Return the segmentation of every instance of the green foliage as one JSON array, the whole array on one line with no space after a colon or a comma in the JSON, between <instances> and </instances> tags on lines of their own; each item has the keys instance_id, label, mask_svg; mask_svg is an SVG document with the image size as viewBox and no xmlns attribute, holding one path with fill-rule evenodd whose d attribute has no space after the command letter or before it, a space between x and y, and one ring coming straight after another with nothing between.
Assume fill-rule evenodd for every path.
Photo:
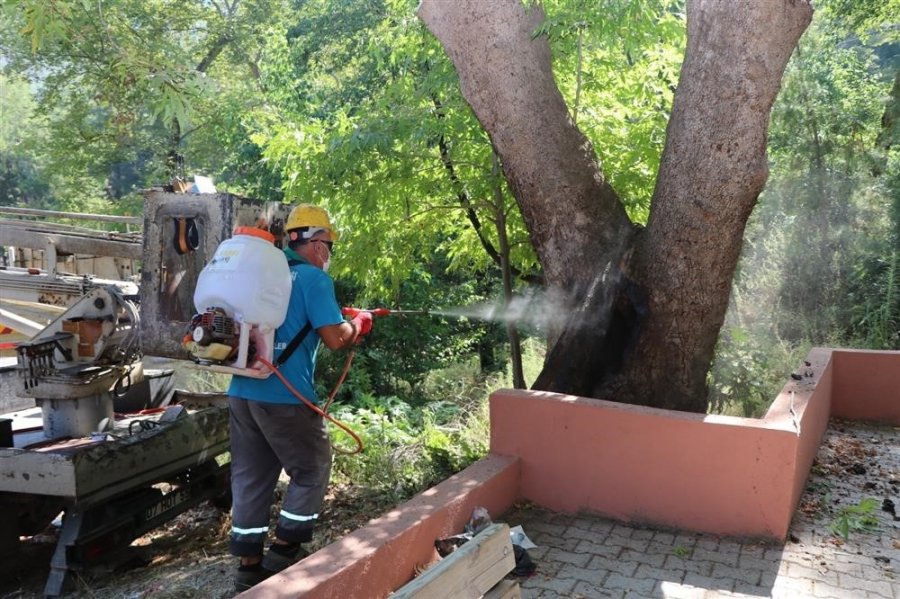
<instances>
[{"instance_id":1,"label":"green foliage","mask_svg":"<svg viewBox=\"0 0 900 599\"><path fill-rule=\"evenodd\" d=\"M399 294L402 281L421 275L415 271L435 253L448 259L448 272L484 273L493 263L483 244L497 245L495 222L497 207L490 202L495 181L492 172L492 147L459 92L455 72L437 42L413 15L414 2L378 2L348 3L331 0L304 3L286 39L270 45L263 78L273 102L252 114L256 128L253 141L264 148L264 159L281 173L287 201L310 201L326 206L343 229L341 259L334 269L339 278L352 278L366 297L393 298ZM537 266L519 214L511 209L511 197L504 191L513 264L522 272L531 272Z\"/></svg>"},{"instance_id":2,"label":"green foliage","mask_svg":"<svg viewBox=\"0 0 900 599\"><path fill-rule=\"evenodd\" d=\"M339 395L341 401L352 401L357 394L394 395L415 404L421 403L421 386L430 372L464 361L475 352L488 351L494 354L494 345L503 345L506 339L498 335L499 324L423 314L376 317L372 332L358 348L354 367ZM400 283L396 294L388 299L367 299L358 287L338 278L335 288L341 305L367 308L382 307L418 310L438 310L495 296L496 278L481 282L445 272L447 261L434 254L431 261L416 265L416 270L405 280ZM317 369L318 381L326 381L320 393L336 381L344 364L344 352L333 353L322 351ZM343 247L336 249L335 262L343 261ZM491 364L482 363L487 369Z\"/></svg>"},{"instance_id":3,"label":"green foliage","mask_svg":"<svg viewBox=\"0 0 900 599\"><path fill-rule=\"evenodd\" d=\"M352 409L346 406L334 405L331 410L331 415L350 427L362 440L366 453L348 457L340 453L336 454L333 479L337 484L344 480L363 485L380 483L391 492L402 493L406 485L415 486L421 482L411 462L400 458L399 452L412 445L415 438L409 418L410 406L395 398L380 398L377 402L369 396L364 404ZM345 434L335 427L330 427L334 445L351 450L352 444Z\"/></svg>"},{"instance_id":4,"label":"green foliage","mask_svg":"<svg viewBox=\"0 0 900 599\"><path fill-rule=\"evenodd\" d=\"M665 132L684 51L686 28L683 0L605 1L600 8L596 2L561 0L543 2L548 18L536 33L549 35L554 55L554 69L559 86L579 127L593 143L604 172L619 195L633 221L646 224L660 158L665 142Z\"/></svg>"},{"instance_id":5,"label":"green foliage","mask_svg":"<svg viewBox=\"0 0 900 599\"><path fill-rule=\"evenodd\" d=\"M28 77L38 101L38 111L53 134L39 144L46 163L44 174L58 195L73 202L103 198L118 199L134 190L169 181L175 153L186 155L186 175L199 172L221 178L237 192L246 188L232 173L243 170L253 191L262 191L261 182L270 188L273 181L256 159L247 166L236 157L247 150L247 133L228 139L226 133L241 129L243 113L253 106L258 85L252 75L259 49L272 25L282 17L282 3L251 0L231 3L182 3L175 8L165 1L122 0L110 3L29 1L4 3L0 16L0 47L7 57L6 69Z\"/></svg>"},{"instance_id":6,"label":"green foliage","mask_svg":"<svg viewBox=\"0 0 900 599\"><path fill-rule=\"evenodd\" d=\"M872 497L861 500L859 504L842 507L838 511L829 528L834 535L848 540L850 532L870 532L877 529L879 523L874 513L878 505L878 500Z\"/></svg>"},{"instance_id":7,"label":"green foliage","mask_svg":"<svg viewBox=\"0 0 900 599\"><path fill-rule=\"evenodd\" d=\"M889 256L873 255L861 263L854 273L854 280L852 286L851 328L849 332L851 339L855 339L864 347L874 349L893 349L900 348L900 253L895 249Z\"/></svg>"},{"instance_id":8,"label":"green foliage","mask_svg":"<svg viewBox=\"0 0 900 599\"><path fill-rule=\"evenodd\" d=\"M424 430L423 441L428 463L432 464L440 480L463 469L475 461L485 456L488 448L489 432L488 416L485 401L466 412L453 403L445 401L430 403L424 413Z\"/></svg>"},{"instance_id":9,"label":"green foliage","mask_svg":"<svg viewBox=\"0 0 900 599\"><path fill-rule=\"evenodd\" d=\"M349 482L358 485L364 485L377 492L390 494L395 500L400 501L440 481L485 455L487 448L487 416L484 402L466 407L447 401L435 401L417 409L396 398L384 397L376 399L370 395L353 407L338 405L332 409L332 415L352 428L361 437L365 448L364 453L351 456L339 454L335 461L333 480L338 484ZM332 435L335 443L342 447L347 447L347 435L332 426Z\"/></svg>"},{"instance_id":10,"label":"green foliage","mask_svg":"<svg viewBox=\"0 0 900 599\"><path fill-rule=\"evenodd\" d=\"M734 282L731 307L710 374L710 405L715 411L760 416L809 345L838 345L889 349L899 347L896 333L900 306L897 302L896 246L900 212L892 211L900 190L897 161L879 147L886 94L898 65L883 58L878 47L864 44L829 8L818 13L788 68L771 119L769 149L771 169L769 182L746 229L745 246Z\"/></svg>"},{"instance_id":11,"label":"green foliage","mask_svg":"<svg viewBox=\"0 0 900 599\"><path fill-rule=\"evenodd\" d=\"M498 388L510 386L511 375L507 374L482 372L474 359L430 371L420 388L421 393L417 407L396 397L378 397L363 394L355 396L352 403L338 403L332 410L333 415L350 425L353 430L361 435L365 445L364 453L351 456L341 455L336 456L333 479L337 485L351 483L369 488L372 493L389 496L393 501L403 500L461 470L487 453L489 440L488 395ZM524 343L525 364L537 364L543 353L539 342ZM343 432L331 427L333 439L342 447L349 447L348 439Z\"/></svg>"},{"instance_id":12,"label":"green foliage","mask_svg":"<svg viewBox=\"0 0 900 599\"><path fill-rule=\"evenodd\" d=\"M20 77L6 75L0 72L0 205L21 205L37 208L45 208L53 200L50 186L44 179L41 158L35 146L47 134L40 119L36 118L34 101L28 82Z\"/></svg>"},{"instance_id":13,"label":"green foliage","mask_svg":"<svg viewBox=\"0 0 900 599\"><path fill-rule=\"evenodd\" d=\"M0 73L0 152L7 153L15 149L28 135L30 129L39 125L33 121L34 107L34 101L27 81L19 77L11 76Z\"/></svg>"},{"instance_id":14,"label":"green foliage","mask_svg":"<svg viewBox=\"0 0 900 599\"><path fill-rule=\"evenodd\" d=\"M0 151L0 205L12 206L23 205L34 208L46 208L51 200L50 187L41 178L39 169L30 156L14 152L6 153Z\"/></svg>"},{"instance_id":15,"label":"green foliage","mask_svg":"<svg viewBox=\"0 0 900 599\"><path fill-rule=\"evenodd\" d=\"M752 334L738 327L732 327L721 333L717 345L715 358L709 374L709 402L710 412L752 418L763 416L791 373L794 366L799 364L810 348L806 345L794 346L779 340L770 341L770 337L764 334Z\"/></svg>"},{"instance_id":16,"label":"green foliage","mask_svg":"<svg viewBox=\"0 0 900 599\"><path fill-rule=\"evenodd\" d=\"M875 279L860 277L857 265L890 251L889 246L874 247L870 240L886 241L896 224L888 221L884 207L889 202L876 142L880 133L885 93L891 80L883 76L876 52L837 28L835 22L817 22L806 35L786 74L783 90L773 111L770 141L772 180L764 198L764 212L780 211L793 215L793 237L785 247L784 276L779 296L782 312L776 325L781 336L794 340L808 338L819 344L828 338L845 339L856 307L846 300L872 296ZM858 290L848 294L851 286Z\"/></svg>"},{"instance_id":17,"label":"green foliage","mask_svg":"<svg viewBox=\"0 0 900 599\"><path fill-rule=\"evenodd\" d=\"M896 25L897 16L900 12L900 1L896 0L820 0L817 4L817 11L821 12L822 20L840 33L849 30L865 38L868 43L886 43L898 40L898 33Z\"/></svg>"},{"instance_id":18,"label":"green foliage","mask_svg":"<svg viewBox=\"0 0 900 599\"><path fill-rule=\"evenodd\" d=\"M536 337L528 337L523 339L521 346L522 350L522 357L523 375L526 382L526 386L530 386L537 378L543 368L544 361L546 350L546 344L542 338ZM502 382L497 386L508 387L513 387L512 365L508 363Z\"/></svg>"}]
</instances>

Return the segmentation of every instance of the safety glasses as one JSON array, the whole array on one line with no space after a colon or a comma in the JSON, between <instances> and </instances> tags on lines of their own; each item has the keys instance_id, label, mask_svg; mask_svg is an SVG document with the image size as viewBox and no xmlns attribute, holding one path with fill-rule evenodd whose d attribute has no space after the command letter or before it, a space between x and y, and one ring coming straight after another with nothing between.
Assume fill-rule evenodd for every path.
<instances>
[{"instance_id":1,"label":"safety glasses","mask_svg":"<svg viewBox=\"0 0 900 599\"><path fill-rule=\"evenodd\" d=\"M309 242L321 243L325 244L327 246L330 253L333 252L333 243L334 242L325 240L317 239L313 239Z\"/></svg>"}]
</instances>

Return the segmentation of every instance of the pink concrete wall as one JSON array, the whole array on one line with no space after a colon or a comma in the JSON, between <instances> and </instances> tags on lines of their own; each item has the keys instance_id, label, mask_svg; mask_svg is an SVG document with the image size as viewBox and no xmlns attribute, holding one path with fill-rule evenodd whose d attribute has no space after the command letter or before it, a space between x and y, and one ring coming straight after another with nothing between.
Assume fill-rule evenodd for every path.
<instances>
[{"instance_id":1,"label":"pink concrete wall","mask_svg":"<svg viewBox=\"0 0 900 599\"><path fill-rule=\"evenodd\" d=\"M833 398L832 415L845 418L886 422L900 426L900 352L883 352L863 350L841 350L833 350L834 369Z\"/></svg>"},{"instance_id":2,"label":"pink concrete wall","mask_svg":"<svg viewBox=\"0 0 900 599\"><path fill-rule=\"evenodd\" d=\"M784 537L789 523L797 447L797 434L781 424L761 423L739 418L687 414L548 393L521 391L501 391L491 395L491 452L521 459L520 495L550 509L565 512L591 511L624 521L660 524L677 528L743 536Z\"/></svg>"},{"instance_id":3,"label":"pink concrete wall","mask_svg":"<svg viewBox=\"0 0 900 599\"><path fill-rule=\"evenodd\" d=\"M832 353L830 349L814 348L803 363L794 373L802 377L800 381L790 378L770 407L763 419L767 422L788 422L794 427L797 435L789 499L785 505L788 511L787 526L801 498L809 472L828 424L828 420L832 409L832 394L833 368Z\"/></svg>"},{"instance_id":4,"label":"pink concrete wall","mask_svg":"<svg viewBox=\"0 0 900 599\"><path fill-rule=\"evenodd\" d=\"M491 455L366 525L240 595L244 599L300 598L309 599L344 599L355 598L376 599L385 597L411 579L417 565L425 565L435 560L436 554L433 546L434 540L462 532L476 506L485 507L494 518L504 514L516 499L519 474L518 459Z\"/></svg>"},{"instance_id":5,"label":"pink concrete wall","mask_svg":"<svg viewBox=\"0 0 900 599\"><path fill-rule=\"evenodd\" d=\"M762 420L682 413L542 392L502 391L491 395L491 451L522 459L521 496L551 509L569 512L587 510L625 521L650 523L727 535L784 538L831 415L900 423L900 352L874 352L815 348L793 373L800 379L790 378Z\"/></svg>"}]
</instances>

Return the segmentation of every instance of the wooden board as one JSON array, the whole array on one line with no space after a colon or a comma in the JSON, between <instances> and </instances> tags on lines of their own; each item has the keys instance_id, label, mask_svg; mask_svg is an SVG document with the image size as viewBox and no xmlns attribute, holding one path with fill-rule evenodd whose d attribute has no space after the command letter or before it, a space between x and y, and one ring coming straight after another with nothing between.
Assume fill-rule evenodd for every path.
<instances>
[{"instance_id":1,"label":"wooden board","mask_svg":"<svg viewBox=\"0 0 900 599\"><path fill-rule=\"evenodd\" d=\"M515 566L515 560L507 524L492 524L458 549L390 596L393 599L479 599L505 577Z\"/></svg>"},{"instance_id":2,"label":"wooden board","mask_svg":"<svg viewBox=\"0 0 900 599\"><path fill-rule=\"evenodd\" d=\"M201 370L206 370L225 374L238 375L250 378L261 379L267 379L272 373L272 371L247 368L237 368L219 364L200 364L189 362L186 363L188 367Z\"/></svg>"},{"instance_id":3,"label":"wooden board","mask_svg":"<svg viewBox=\"0 0 900 599\"><path fill-rule=\"evenodd\" d=\"M517 581L511 580L503 580L496 585L484 595L484 599L521 599L522 596L520 587Z\"/></svg>"}]
</instances>

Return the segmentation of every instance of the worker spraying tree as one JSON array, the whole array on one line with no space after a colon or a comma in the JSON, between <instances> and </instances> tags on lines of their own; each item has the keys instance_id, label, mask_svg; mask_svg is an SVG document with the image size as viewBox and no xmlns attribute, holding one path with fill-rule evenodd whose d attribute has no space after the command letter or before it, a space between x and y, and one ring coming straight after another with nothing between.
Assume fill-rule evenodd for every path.
<instances>
[{"instance_id":1,"label":"worker spraying tree","mask_svg":"<svg viewBox=\"0 0 900 599\"><path fill-rule=\"evenodd\" d=\"M287 246L284 251L290 269L291 285L290 296L284 321L275 331L272 369L277 368L279 376L257 378L235 374L228 392L231 412L232 490L233 496L231 552L241 560L235 576L235 589L243 591L308 554L302 545L311 541L331 472L331 448L322 412L315 413L297 399L294 390L314 405L319 403L314 384L316 358L320 340L331 350L351 347L372 329L372 313L360 310L348 321L344 320L335 296L334 284L327 272L338 235L327 213L320 208L306 204L292 209L285 226ZM275 540L264 552L264 544L269 527L274 488L283 467L290 479L275 529Z\"/></svg>"},{"instance_id":2,"label":"worker spraying tree","mask_svg":"<svg viewBox=\"0 0 900 599\"><path fill-rule=\"evenodd\" d=\"M311 541L331 472L331 447L324 420L330 420L356 441L356 450L338 452L355 453L362 450L362 441L349 427L330 416L327 410L349 368L354 351L349 352L345 368L327 401L323 404L316 395L314 373L320 340L330 349L351 348L371 330L373 316L431 314L422 310L340 308L336 300L333 281L327 273L337 233L326 211L306 203L293 208L285 224L285 248L282 253L274 245L275 237L261 228L238 228L232 238L223 242L200 275L193 299L197 312L182 343L197 363L213 370L234 375L229 390L232 494L233 498L231 552L241 560L234 578L236 591L245 590L309 554L302 545ZM266 550L264 546L269 529L274 488L282 468L291 479L276 524L274 541Z\"/></svg>"}]
</instances>

